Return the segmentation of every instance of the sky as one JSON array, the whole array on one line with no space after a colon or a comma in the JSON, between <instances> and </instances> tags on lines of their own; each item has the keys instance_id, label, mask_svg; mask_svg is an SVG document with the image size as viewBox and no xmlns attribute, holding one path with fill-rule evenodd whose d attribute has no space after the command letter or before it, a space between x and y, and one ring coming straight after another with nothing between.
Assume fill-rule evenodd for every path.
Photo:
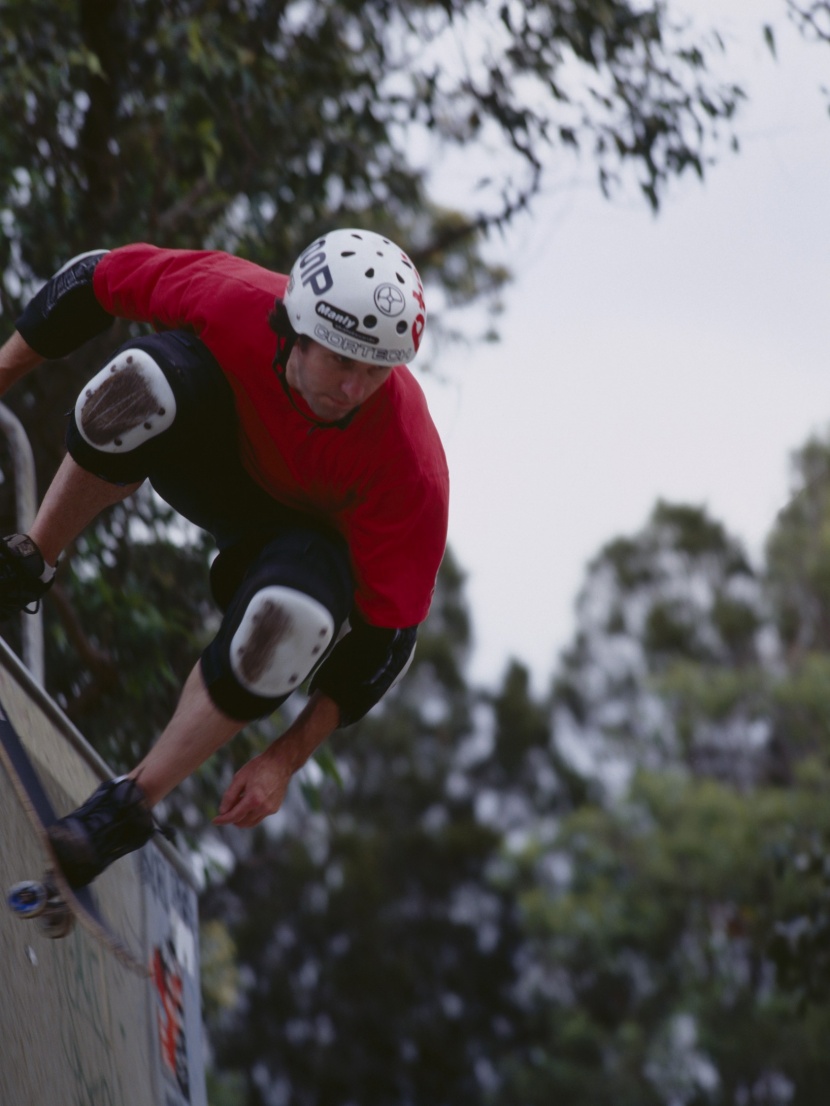
<instances>
[{"instance_id":1,"label":"sky","mask_svg":"<svg viewBox=\"0 0 830 1106\"><path fill-rule=\"evenodd\" d=\"M478 686L495 687L512 656L529 667L537 694L547 690L560 652L574 635L575 604L587 563L610 538L639 531L658 498L705 507L741 540L755 563L790 487L790 457L812 434L830 431L830 373L827 362L830 163L830 117L821 88L830 72L830 44L807 44L784 19L784 0L687 0L686 9L700 26L717 26L727 40L731 74L742 81L750 96L738 122L740 153L723 152L703 183L690 177L672 185L656 218L634 192L610 202L584 183L550 189L503 239L488 246L489 257L505 261L516 276L505 293L499 343L437 355L435 373L422 379L449 458L452 486L450 544L464 572L475 639L469 674ZM777 62L763 43L761 28L767 19L777 26ZM443 187L453 194L445 165Z\"/></svg>"}]
</instances>

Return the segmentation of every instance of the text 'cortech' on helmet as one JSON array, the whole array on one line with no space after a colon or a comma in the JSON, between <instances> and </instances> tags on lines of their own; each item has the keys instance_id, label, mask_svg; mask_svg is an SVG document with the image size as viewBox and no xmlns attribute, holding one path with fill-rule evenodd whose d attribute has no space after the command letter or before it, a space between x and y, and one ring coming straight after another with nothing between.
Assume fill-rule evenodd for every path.
<instances>
[{"instance_id":1,"label":"text 'cortech' on helmet","mask_svg":"<svg viewBox=\"0 0 830 1106\"><path fill-rule=\"evenodd\" d=\"M422 284L415 266L403 251L389 239L374 232L355 229L340 229L320 237L301 254L291 270L284 300L290 322L296 332L307 336L335 351L359 361L404 365L415 357L424 331L426 316Z\"/></svg>"}]
</instances>

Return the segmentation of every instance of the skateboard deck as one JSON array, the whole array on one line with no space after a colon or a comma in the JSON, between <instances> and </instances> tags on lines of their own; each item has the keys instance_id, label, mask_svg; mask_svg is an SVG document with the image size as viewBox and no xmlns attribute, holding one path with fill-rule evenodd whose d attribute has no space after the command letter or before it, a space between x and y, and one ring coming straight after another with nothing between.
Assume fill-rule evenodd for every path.
<instances>
[{"instance_id":1,"label":"skateboard deck","mask_svg":"<svg viewBox=\"0 0 830 1106\"><path fill-rule=\"evenodd\" d=\"M16 796L30 821L45 854L44 874L41 881L28 881L26 885L18 885L10 891L10 904L22 917L35 917L35 910L27 915L20 912L19 906L11 904L11 899L20 900L22 886L34 894L37 887L45 888L49 900L43 906L53 919L59 916L63 906L91 936L116 957L125 968L144 978L149 977L149 970L101 915L91 891L88 887L73 889L62 875L46 831L58 819L53 806L16 731L0 705L0 757ZM52 926L53 936L65 936L71 927L63 928Z\"/></svg>"}]
</instances>

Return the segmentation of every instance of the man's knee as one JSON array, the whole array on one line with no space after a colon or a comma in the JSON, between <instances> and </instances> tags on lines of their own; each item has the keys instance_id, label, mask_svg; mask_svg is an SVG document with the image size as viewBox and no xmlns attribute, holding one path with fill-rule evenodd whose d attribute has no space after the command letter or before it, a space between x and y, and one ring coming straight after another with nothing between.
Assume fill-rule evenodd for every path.
<instances>
[{"instance_id":1,"label":"man's knee","mask_svg":"<svg viewBox=\"0 0 830 1106\"><path fill-rule=\"evenodd\" d=\"M335 626L331 612L320 602L294 589L275 585L256 592L247 606L229 645L229 662L233 675L241 686L254 695L265 698L275 698L287 696L304 681L332 642Z\"/></svg>"},{"instance_id":2,"label":"man's knee","mask_svg":"<svg viewBox=\"0 0 830 1106\"><path fill-rule=\"evenodd\" d=\"M233 405L227 383L210 352L192 335L185 332L169 331L137 339L119 350L83 389L70 416L67 434L67 449L80 466L112 482L128 483L147 478L159 464L163 466L194 447L194 441L218 442L228 431Z\"/></svg>"},{"instance_id":3,"label":"man's knee","mask_svg":"<svg viewBox=\"0 0 830 1106\"><path fill-rule=\"evenodd\" d=\"M265 545L228 603L220 630L202 655L202 673L213 703L230 717L245 720L268 715L308 678L327 653L350 613L353 587L346 550L338 538L313 531L300 530L283 533Z\"/></svg>"},{"instance_id":4,"label":"man's knee","mask_svg":"<svg viewBox=\"0 0 830 1106\"><path fill-rule=\"evenodd\" d=\"M123 349L90 381L78 398L73 412L79 434L90 447L111 454L129 453L172 426L176 413L176 401L171 386L156 359L146 351L136 347Z\"/></svg>"}]
</instances>

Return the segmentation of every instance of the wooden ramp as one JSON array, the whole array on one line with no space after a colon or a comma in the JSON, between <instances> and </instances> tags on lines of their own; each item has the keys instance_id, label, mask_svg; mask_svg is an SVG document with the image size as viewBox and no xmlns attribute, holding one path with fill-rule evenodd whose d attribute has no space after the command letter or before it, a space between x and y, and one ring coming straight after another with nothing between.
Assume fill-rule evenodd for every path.
<instances>
[{"instance_id":1,"label":"wooden ramp","mask_svg":"<svg viewBox=\"0 0 830 1106\"><path fill-rule=\"evenodd\" d=\"M44 1106L45 1102L90 1106L207 1106L204 1077L199 979L197 895L190 873L176 852L163 840L119 861L95 883L100 910L135 951L145 957L152 977L145 981L130 973L79 925L65 939L51 940L41 935L35 922L16 919L0 901L0 1105L5 1106ZM0 639L0 699L28 751L56 809L61 814L76 806L111 772ZM0 769L0 892L21 879L39 877L43 866L42 851L4 773Z\"/></svg>"}]
</instances>

